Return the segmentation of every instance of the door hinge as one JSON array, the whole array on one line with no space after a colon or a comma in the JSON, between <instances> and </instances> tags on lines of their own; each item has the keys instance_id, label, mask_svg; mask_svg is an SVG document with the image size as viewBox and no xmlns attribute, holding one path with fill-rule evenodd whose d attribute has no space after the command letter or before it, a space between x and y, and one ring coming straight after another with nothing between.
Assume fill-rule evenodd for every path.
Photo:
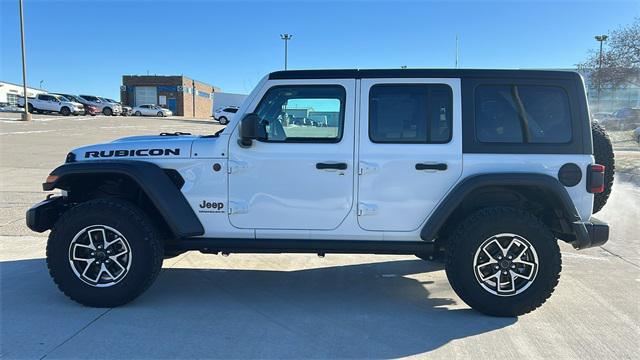
<instances>
[{"instance_id":1,"label":"door hinge","mask_svg":"<svg viewBox=\"0 0 640 360\"><path fill-rule=\"evenodd\" d=\"M249 166L247 162L241 161L229 160L228 163L228 174L235 173L248 168Z\"/></svg>"},{"instance_id":2,"label":"door hinge","mask_svg":"<svg viewBox=\"0 0 640 360\"><path fill-rule=\"evenodd\" d=\"M358 216L361 216L372 215L376 214L378 209L377 205L372 204L360 203L358 205Z\"/></svg>"},{"instance_id":3,"label":"door hinge","mask_svg":"<svg viewBox=\"0 0 640 360\"><path fill-rule=\"evenodd\" d=\"M359 164L358 175L362 175L375 171L379 169L379 167L377 164L360 161Z\"/></svg>"},{"instance_id":4,"label":"door hinge","mask_svg":"<svg viewBox=\"0 0 640 360\"><path fill-rule=\"evenodd\" d=\"M248 207L246 202L242 201L230 201L229 204L228 215L235 214L243 214L248 212Z\"/></svg>"}]
</instances>

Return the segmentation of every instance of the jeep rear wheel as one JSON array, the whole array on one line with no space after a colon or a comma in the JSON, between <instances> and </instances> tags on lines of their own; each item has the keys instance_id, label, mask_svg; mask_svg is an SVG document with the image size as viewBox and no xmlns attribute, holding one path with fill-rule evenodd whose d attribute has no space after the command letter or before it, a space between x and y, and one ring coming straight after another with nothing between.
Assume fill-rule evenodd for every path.
<instances>
[{"instance_id":1,"label":"jeep rear wheel","mask_svg":"<svg viewBox=\"0 0 640 360\"><path fill-rule=\"evenodd\" d=\"M49 236L47 247L47 263L51 277L62 292L75 301L84 305L96 307L115 307L126 303L136 298L152 284L161 269L164 252L159 234L145 214L133 204L123 200L113 199L97 199L76 206L64 213L54 226Z\"/></svg>"},{"instance_id":2,"label":"jeep rear wheel","mask_svg":"<svg viewBox=\"0 0 640 360\"><path fill-rule=\"evenodd\" d=\"M549 229L536 217L527 211L506 207L495 207L481 210L471 215L461 222L451 237L447 254L446 273L452 287L461 299L471 307L485 314L496 316L517 316L525 314L542 305L552 294L558 282L561 266L561 256L557 241Z\"/></svg>"},{"instance_id":3,"label":"jeep rear wheel","mask_svg":"<svg viewBox=\"0 0 640 360\"><path fill-rule=\"evenodd\" d=\"M594 122L593 121L592 126L593 150L596 164L605 165L604 182L605 187L603 192L594 194L593 212L594 214L601 210L605 205L611 193L614 180L615 166L615 162L613 149L611 141L604 127Z\"/></svg>"}]
</instances>

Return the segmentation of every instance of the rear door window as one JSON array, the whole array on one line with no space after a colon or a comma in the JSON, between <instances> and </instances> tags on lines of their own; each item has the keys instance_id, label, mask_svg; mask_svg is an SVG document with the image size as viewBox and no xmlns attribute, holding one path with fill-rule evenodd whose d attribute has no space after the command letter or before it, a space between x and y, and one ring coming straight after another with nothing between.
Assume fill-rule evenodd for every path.
<instances>
[{"instance_id":1,"label":"rear door window","mask_svg":"<svg viewBox=\"0 0 640 360\"><path fill-rule=\"evenodd\" d=\"M441 84L379 84L371 87L369 95L369 136L371 141L375 143L446 143L451 140L452 118L452 92L449 86Z\"/></svg>"},{"instance_id":2,"label":"rear door window","mask_svg":"<svg viewBox=\"0 0 640 360\"><path fill-rule=\"evenodd\" d=\"M475 123L476 137L480 142L489 143L524 143L557 144L570 142L572 137L571 124L571 115L568 95L565 90L559 87L550 86L505 84L507 85L482 85L477 87L475 91Z\"/></svg>"}]
</instances>

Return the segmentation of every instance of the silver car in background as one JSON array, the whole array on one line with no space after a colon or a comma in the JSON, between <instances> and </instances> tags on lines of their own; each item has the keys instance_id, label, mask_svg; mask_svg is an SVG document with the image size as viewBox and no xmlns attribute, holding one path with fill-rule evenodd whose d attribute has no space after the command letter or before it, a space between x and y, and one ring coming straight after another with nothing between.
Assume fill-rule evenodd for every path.
<instances>
[{"instance_id":1,"label":"silver car in background","mask_svg":"<svg viewBox=\"0 0 640 360\"><path fill-rule=\"evenodd\" d=\"M120 106L121 108L121 115L124 116L128 116L132 115L132 107L124 105L122 103L115 100L108 98L100 97L98 98L102 100L105 102L115 104Z\"/></svg>"}]
</instances>

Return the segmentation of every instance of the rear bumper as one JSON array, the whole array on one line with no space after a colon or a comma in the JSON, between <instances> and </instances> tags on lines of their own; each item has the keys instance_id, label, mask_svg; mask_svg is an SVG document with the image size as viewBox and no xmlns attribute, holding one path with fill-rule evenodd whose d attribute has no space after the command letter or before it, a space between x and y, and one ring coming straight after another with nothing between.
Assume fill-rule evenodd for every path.
<instances>
[{"instance_id":1,"label":"rear bumper","mask_svg":"<svg viewBox=\"0 0 640 360\"><path fill-rule=\"evenodd\" d=\"M609 238L609 225L606 223L593 217L592 217L586 222L577 222L573 224L576 236L576 240L571 243L575 249L584 249L599 246L605 244Z\"/></svg>"}]
</instances>

